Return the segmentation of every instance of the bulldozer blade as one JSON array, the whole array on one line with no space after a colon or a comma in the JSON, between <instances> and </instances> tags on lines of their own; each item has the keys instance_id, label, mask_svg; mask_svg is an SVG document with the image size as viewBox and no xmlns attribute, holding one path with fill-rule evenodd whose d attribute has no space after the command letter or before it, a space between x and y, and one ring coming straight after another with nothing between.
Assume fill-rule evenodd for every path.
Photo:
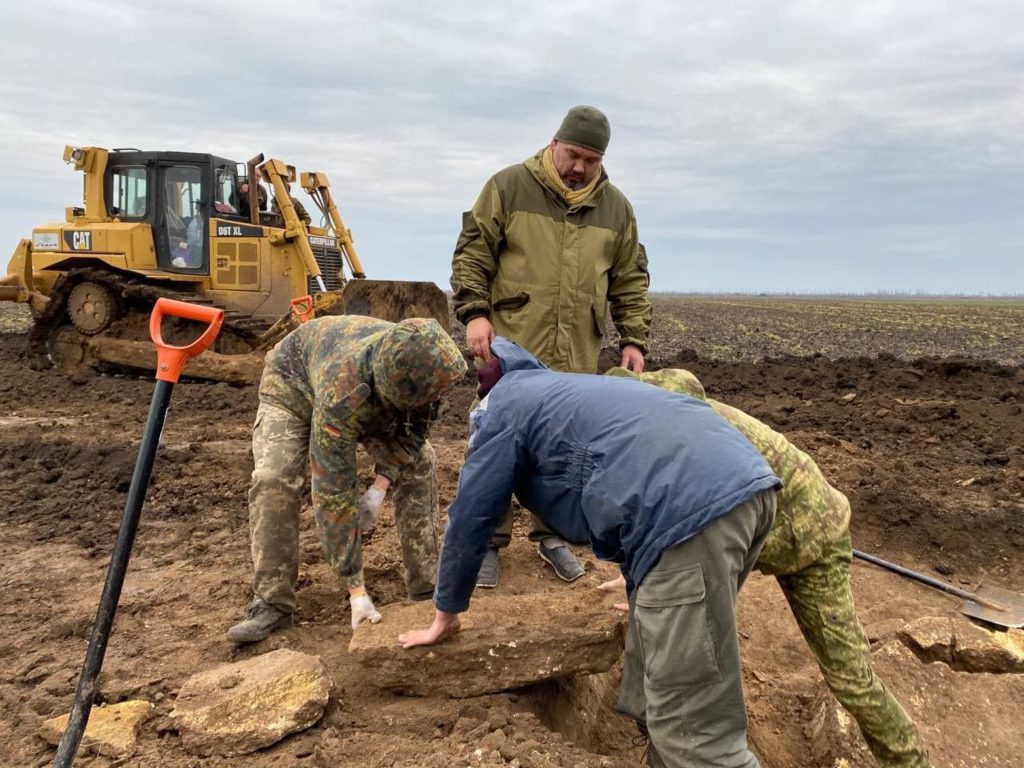
<instances>
[{"instance_id":1,"label":"bulldozer blade","mask_svg":"<svg viewBox=\"0 0 1024 768\"><path fill-rule=\"evenodd\" d=\"M11 262L12 267L17 268L20 262L20 272L16 271L0 276L0 301L27 303L34 314L39 314L44 310L49 300L47 296L35 290L33 275L33 266L31 240L23 239L19 243Z\"/></svg>"},{"instance_id":2,"label":"bulldozer blade","mask_svg":"<svg viewBox=\"0 0 1024 768\"><path fill-rule=\"evenodd\" d=\"M157 362L152 343L134 340L100 336L92 337L84 336L70 326L61 326L51 337L48 351L57 368L67 374L84 373L91 369L109 366L155 372ZM188 377L241 385L258 383L262 374L265 356L262 352L226 355L207 350L204 354L190 361Z\"/></svg>"},{"instance_id":3,"label":"bulldozer blade","mask_svg":"<svg viewBox=\"0 0 1024 768\"><path fill-rule=\"evenodd\" d=\"M190 361L188 375L192 377L241 385L259 382L265 361L262 354L248 354L226 355L209 351ZM130 367L146 370L155 370L156 361L152 345L144 342L112 338L90 337L87 342L90 356L97 361L121 367Z\"/></svg>"},{"instance_id":4,"label":"bulldozer blade","mask_svg":"<svg viewBox=\"0 0 1024 768\"><path fill-rule=\"evenodd\" d=\"M446 294L432 282L371 280L359 279L349 281L340 292L340 303L327 312L317 305L317 314L350 314L370 316L393 322L397 322L407 318L432 318L438 321L447 332L450 328L448 299Z\"/></svg>"},{"instance_id":5,"label":"bulldozer blade","mask_svg":"<svg viewBox=\"0 0 1024 768\"><path fill-rule=\"evenodd\" d=\"M991 586L981 586L973 592L982 602L968 599L963 601L957 608L961 613L984 622L1007 628L1024 628L1024 598L1021 594L997 587Z\"/></svg>"}]
</instances>

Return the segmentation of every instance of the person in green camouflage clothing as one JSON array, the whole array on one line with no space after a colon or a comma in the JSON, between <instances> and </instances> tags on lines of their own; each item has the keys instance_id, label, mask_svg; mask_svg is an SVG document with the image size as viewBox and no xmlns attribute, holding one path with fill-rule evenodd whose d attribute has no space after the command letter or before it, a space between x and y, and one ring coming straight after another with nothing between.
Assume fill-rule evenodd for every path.
<instances>
[{"instance_id":1,"label":"person in green camouflage clothing","mask_svg":"<svg viewBox=\"0 0 1024 768\"><path fill-rule=\"evenodd\" d=\"M312 219L306 208L298 199L291 195L291 188L289 183L285 185L297 216L308 228L312 223ZM281 210L276 198L271 203L271 212L281 216Z\"/></svg>"},{"instance_id":2,"label":"person in green camouflage clothing","mask_svg":"<svg viewBox=\"0 0 1024 768\"><path fill-rule=\"evenodd\" d=\"M760 452L784 485L778 496L776 518L754 568L776 578L828 685L842 705L854 716L873 755L883 768L929 768L930 762L915 725L870 666L870 644L856 616L850 580L852 546L849 525L851 510L847 498L827 482L816 463L779 433L748 414L707 397L698 377L684 369L665 369L638 375L623 368L612 368L606 375L631 376L671 391L705 400L715 411L737 428ZM637 692L622 692L628 710L638 709ZM621 588L619 580L600 585L607 590Z\"/></svg>"},{"instance_id":3,"label":"person in green camouflage clothing","mask_svg":"<svg viewBox=\"0 0 1024 768\"><path fill-rule=\"evenodd\" d=\"M381 618L365 590L360 533L375 524L387 489L394 483L396 524L401 542L408 596L415 601L433 596L439 514L434 452L426 438L431 418L441 395L461 379L467 367L459 348L435 320L411 319L395 324L363 316L330 316L309 321L287 336L268 354L259 390L259 405L253 432L254 469L249 493L250 527L254 566L253 599L243 620L229 629L227 637L238 644L262 640L279 627L290 625L296 604L294 587L298 576L298 529L302 494L309 466L314 514L324 557L337 574L347 580L353 629L364 620L376 623ZM359 496L356 445L361 444L376 461L376 479L370 488Z\"/></svg>"}]
</instances>

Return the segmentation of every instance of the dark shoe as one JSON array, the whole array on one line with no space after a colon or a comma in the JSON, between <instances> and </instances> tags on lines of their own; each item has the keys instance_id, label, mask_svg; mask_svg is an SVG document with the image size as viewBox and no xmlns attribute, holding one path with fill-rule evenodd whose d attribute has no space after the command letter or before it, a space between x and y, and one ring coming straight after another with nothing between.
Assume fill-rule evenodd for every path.
<instances>
[{"instance_id":1,"label":"dark shoe","mask_svg":"<svg viewBox=\"0 0 1024 768\"><path fill-rule=\"evenodd\" d=\"M477 577L476 586L482 588L495 588L498 584L500 572L500 567L498 553L498 549L489 546L487 551Z\"/></svg>"},{"instance_id":2,"label":"dark shoe","mask_svg":"<svg viewBox=\"0 0 1024 768\"><path fill-rule=\"evenodd\" d=\"M559 538L546 538L539 543L538 550L540 557L552 566L557 576L568 583L584 576L584 569L566 543Z\"/></svg>"},{"instance_id":3,"label":"dark shoe","mask_svg":"<svg viewBox=\"0 0 1024 768\"><path fill-rule=\"evenodd\" d=\"M230 628L227 633L228 639L239 644L258 642L264 639L277 629L283 627L291 626L293 622L292 614L281 610L267 603L261 597L256 597L247 609L243 620Z\"/></svg>"}]
</instances>

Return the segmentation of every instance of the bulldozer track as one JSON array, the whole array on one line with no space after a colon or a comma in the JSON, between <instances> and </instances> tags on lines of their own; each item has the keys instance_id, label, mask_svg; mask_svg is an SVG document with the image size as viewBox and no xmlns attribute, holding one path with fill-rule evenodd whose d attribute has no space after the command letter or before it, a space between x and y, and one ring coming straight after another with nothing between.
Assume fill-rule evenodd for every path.
<instances>
[{"instance_id":1,"label":"bulldozer track","mask_svg":"<svg viewBox=\"0 0 1024 768\"><path fill-rule=\"evenodd\" d=\"M68 320L68 302L73 289L84 282L93 282L108 288L119 304L120 318L108 328L102 330L96 335L101 337L108 332L120 321L132 315L147 317L157 300L164 297L199 305L216 307L224 310L224 322L217 344L225 352L250 352L259 348L265 334L273 323L227 308L208 297L162 285L142 281L131 276L110 270L87 267L67 271L59 277L50 293L50 300L44 310L36 315L28 337L28 350L31 362L37 367L48 367L51 361L48 346L51 336Z\"/></svg>"}]
</instances>

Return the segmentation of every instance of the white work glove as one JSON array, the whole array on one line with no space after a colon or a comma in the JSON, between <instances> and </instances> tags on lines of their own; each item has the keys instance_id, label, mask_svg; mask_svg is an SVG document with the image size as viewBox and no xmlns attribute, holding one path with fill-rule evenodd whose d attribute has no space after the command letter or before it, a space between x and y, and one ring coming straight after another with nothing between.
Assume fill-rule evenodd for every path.
<instances>
[{"instance_id":1,"label":"white work glove","mask_svg":"<svg viewBox=\"0 0 1024 768\"><path fill-rule=\"evenodd\" d=\"M374 526L378 519L383 501L386 495L386 491L375 486L371 486L362 496L359 502L358 508L359 518L359 527L361 531L365 531Z\"/></svg>"},{"instance_id":2,"label":"white work glove","mask_svg":"<svg viewBox=\"0 0 1024 768\"><path fill-rule=\"evenodd\" d=\"M383 617L375 607L369 595L365 594L355 595L350 597L351 616L351 624L354 631L362 622L368 621L373 624L379 623Z\"/></svg>"}]
</instances>

